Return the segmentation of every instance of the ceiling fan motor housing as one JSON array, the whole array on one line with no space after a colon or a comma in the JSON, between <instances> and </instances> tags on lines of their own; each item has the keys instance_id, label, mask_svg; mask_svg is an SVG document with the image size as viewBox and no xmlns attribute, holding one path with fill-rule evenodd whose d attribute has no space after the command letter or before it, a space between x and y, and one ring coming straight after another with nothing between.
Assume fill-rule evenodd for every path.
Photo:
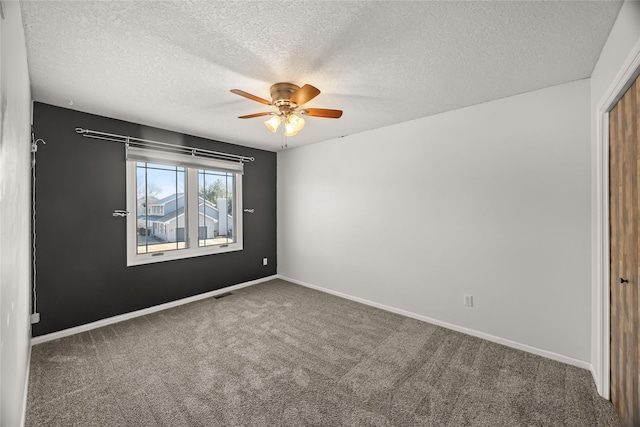
<instances>
[{"instance_id":1,"label":"ceiling fan motor housing","mask_svg":"<svg viewBox=\"0 0 640 427\"><path fill-rule=\"evenodd\" d=\"M292 95L298 91L300 87L294 84L290 83L286 83L277 83L271 86L270 91L271 96L273 105L279 108L282 107L294 109L298 106L296 104L289 101Z\"/></svg>"}]
</instances>

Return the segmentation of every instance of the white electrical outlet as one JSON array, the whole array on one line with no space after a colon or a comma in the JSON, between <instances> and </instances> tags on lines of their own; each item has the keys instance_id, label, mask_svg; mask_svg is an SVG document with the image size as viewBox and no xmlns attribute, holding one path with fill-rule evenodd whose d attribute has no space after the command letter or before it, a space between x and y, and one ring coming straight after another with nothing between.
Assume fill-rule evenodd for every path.
<instances>
[{"instance_id":1,"label":"white electrical outlet","mask_svg":"<svg viewBox=\"0 0 640 427\"><path fill-rule=\"evenodd\" d=\"M473 305L473 296L471 295L465 294L464 297L464 305L470 307L474 306Z\"/></svg>"},{"instance_id":2,"label":"white electrical outlet","mask_svg":"<svg viewBox=\"0 0 640 427\"><path fill-rule=\"evenodd\" d=\"M34 324L39 323L40 319L40 313L32 313L30 317L31 324Z\"/></svg>"},{"instance_id":3,"label":"white electrical outlet","mask_svg":"<svg viewBox=\"0 0 640 427\"><path fill-rule=\"evenodd\" d=\"M265 258L263 258L263 266L269 265L268 264L268 260L265 256Z\"/></svg>"}]
</instances>

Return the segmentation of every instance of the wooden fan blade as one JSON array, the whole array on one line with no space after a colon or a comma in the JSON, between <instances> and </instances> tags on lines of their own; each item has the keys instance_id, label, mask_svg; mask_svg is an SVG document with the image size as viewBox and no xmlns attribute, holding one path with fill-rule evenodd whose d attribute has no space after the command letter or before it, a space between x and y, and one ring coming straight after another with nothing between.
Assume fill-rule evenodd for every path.
<instances>
[{"instance_id":1,"label":"wooden fan blade","mask_svg":"<svg viewBox=\"0 0 640 427\"><path fill-rule=\"evenodd\" d=\"M290 97L290 101L298 105L304 104L314 98L319 94L320 94L320 90L310 85L306 84L297 91Z\"/></svg>"},{"instance_id":2,"label":"wooden fan blade","mask_svg":"<svg viewBox=\"0 0 640 427\"><path fill-rule=\"evenodd\" d=\"M271 105L271 102L246 92L238 89L231 89L230 92L258 102L262 103L266 105Z\"/></svg>"},{"instance_id":3,"label":"wooden fan blade","mask_svg":"<svg viewBox=\"0 0 640 427\"><path fill-rule=\"evenodd\" d=\"M263 116L270 115L273 113L269 112L260 112L262 113L250 114L252 115L239 116L238 118L242 119L246 119L258 117Z\"/></svg>"},{"instance_id":4,"label":"wooden fan blade","mask_svg":"<svg viewBox=\"0 0 640 427\"><path fill-rule=\"evenodd\" d=\"M317 108L307 108L299 111L301 114L309 116L329 118L340 118L344 112L341 110L325 109Z\"/></svg>"}]
</instances>

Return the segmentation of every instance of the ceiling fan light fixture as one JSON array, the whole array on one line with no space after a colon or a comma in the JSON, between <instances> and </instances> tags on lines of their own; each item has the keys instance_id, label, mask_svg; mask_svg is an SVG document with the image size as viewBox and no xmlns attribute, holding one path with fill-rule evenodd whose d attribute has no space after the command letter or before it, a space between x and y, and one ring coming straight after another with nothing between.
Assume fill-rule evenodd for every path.
<instances>
[{"instance_id":1,"label":"ceiling fan light fixture","mask_svg":"<svg viewBox=\"0 0 640 427\"><path fill-rule=\"evenodd\" d=\"M302 118L292 113L288 116L287 121L291 124L293 129L296 133L300 131L304 126L306 121Z\"/></svg>"},{"instance_id":2,"label":"ceiling fan light fixture","mask_svg":"<svg viewBox=\"0 0 640 427\"><path fill-rule=\"evenodd\" d=\"M290 136L294 136L298 133L294 128L293 124L287 119L285 122L285 136L290 137Z\"/></svg>"},{"instance_id":3,"label":"ceiling fan light fixture","mask_svg":"<svg viewBox=\"0 0 640 427\"><path fill-rule=\"evenodd\" d=\"M265 125L271 132L275 133L277 130L281 122L281 117L277 115L274 115L273 117L266 121L265 120Z\"/></svg>"},{"instance_id":4,"label":"ceiling fan light fixture","mask_svg":"<svg viewBox=\"0 0 640 427\"><path fill-rule=\"evenodd\" d=\"M293 113L289 113L285 120L285 136L293 136L297 134L304 126L305 122L302 118L298 116Z\"/></svg>"}]
</instances>

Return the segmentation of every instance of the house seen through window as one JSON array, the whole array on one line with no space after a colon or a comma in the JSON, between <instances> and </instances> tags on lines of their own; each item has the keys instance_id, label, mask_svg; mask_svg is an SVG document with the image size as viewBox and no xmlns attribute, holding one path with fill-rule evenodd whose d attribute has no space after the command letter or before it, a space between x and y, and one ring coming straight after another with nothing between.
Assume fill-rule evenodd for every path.
<instances>
[{"instance_id":1,"label":"house seen through window","mask_svg":"<svg viewBox=\"0 0 640 427\"><path fill-rule=\"evenodd\" d=\"M137 253L142 254L152 252L175 250L186 248L185 225L185 168L174 166L136 162L137 207L136 211L137 227Z\"/></svg>"},{"instance_id":2,"label":"house seen through window","mask_svg":"<svg viewBox=\"0 0 640 427\"><path fill-rule=\"evenodd\" d=\"M139 156L133 155L127 166L128 210L136 214L128 216L128 266L181 258L205 255L242 249L242 226L239 203L235 202L241 199L241 172L225 165L229 162L211 161L210 168L203 160L194 165L184 164L183 155L162 156L162 163L140 161ZM135 202L135 209L130 208ZM151 154L150 160L155 160Z\"/></svg>"}]
</instances>

